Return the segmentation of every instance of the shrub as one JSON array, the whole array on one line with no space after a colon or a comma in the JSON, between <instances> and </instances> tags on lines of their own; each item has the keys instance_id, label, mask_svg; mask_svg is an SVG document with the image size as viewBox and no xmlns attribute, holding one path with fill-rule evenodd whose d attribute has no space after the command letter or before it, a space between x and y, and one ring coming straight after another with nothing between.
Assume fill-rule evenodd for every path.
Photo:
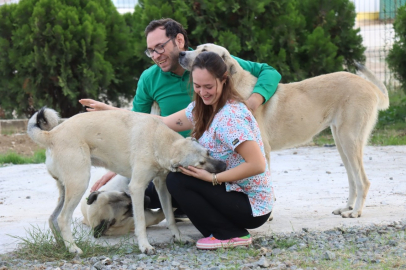
<instances>
[{"instance_id":1,"label":"shrub","mask_svg":"<svg viewBox=\"0 0 406 270\"><path fill-rule=\"evenodd\" d=\"M364 62L362 39L358 34L360 30L354 30L355 14L354 5L348 0L306 0L302 1L292 0L249 0L245 1L223 0L214 1L192 0L174 0L170 1L154 0L140 0L134 14L134 24L143 28L152 20L164 17L170 17L180 22L187 29L191 43L195 46L204 43L214 43L226 47L232 54L247 60L268 63L280 72L284 82L290 82L330 72L342 70L344 65L351 64L354 60ZM140 34L135 36L137 44L142 44L145 50L145 39L141 31L136 32Z\"/></svg>"},{"instance_id":2,"label":"shrub","mask_svg":"<svg viewBox=\"0 0 406 270\"><path fill-rule=\"evenodd\" d=\"M389 67L394 74L395 78L401 83L401 86L406 94L406 6L400 7L397 12L397 15L393 24L395 33L395 40L393 46L390 50L386 59Z\"/></svg>"},{"instance_id":3,"label":"shrub","mask_svg":"<svg viewBox=\"0 0 406 270\"><path fill-rule=\"evenodd\" d=\"M133 96L136 83L131 68L133 59L133 41L123 16L119 14L110 0L21 0L17 5L5 5L0 8L0 26L0 75L5 76L0 82L0 95L7 97L0 100L0 107L5 111L14 111L19 115L29 116L41 106L46 105L60 111L62 117L69 117L81 111L82 106L78 103L78 99L87 97L111 101L120 105L120 96L129 97Z\"/></svg>"}]
</instances>

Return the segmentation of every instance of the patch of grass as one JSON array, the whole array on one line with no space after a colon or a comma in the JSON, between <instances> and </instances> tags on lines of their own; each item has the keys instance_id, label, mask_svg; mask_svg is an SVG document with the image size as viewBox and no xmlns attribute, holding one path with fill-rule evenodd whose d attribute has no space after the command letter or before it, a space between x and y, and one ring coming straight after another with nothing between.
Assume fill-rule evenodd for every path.
<instances>
[{"instance_id":1,"label":"patch of grass","mask_svg":"<svg viewBox=\"0 0 406 270\"><path fill-rule=\"evenodd\" d=\"M13 152L10 152L6 154L2 155L0 155L0 165L3 164L33 164L44 163L45 161L45 149L36 150L33 156L25 156L17 154Z\"/></svg>"},{"instance_id":2,"label":"patch of grass","mask_svg":"<svg viewBox=\"0 0 406 270\"><path fill-rule=\"evenodd\" d=\"M54 235L50 229L42 229L37 226L33 226L26 230L26 236L24 237L9 235L20 242L21 242L17 250L12 253L14 258L29 260L37 260L41 262L68 260L73 260L76 254L69 253L65 246L55 239ZM84 228L84 226L77 218L73 223L72 229L73 237L77 246L82 249L83 253L80 257L85 258L103 255L108 256L129 254L130 253L140 253L137 243L129 239L129 235L121 237L119 243L114 245L110 244L106 241L102 242L96 241L93 237L92 231Z\"/></svg>"}]
</instances>

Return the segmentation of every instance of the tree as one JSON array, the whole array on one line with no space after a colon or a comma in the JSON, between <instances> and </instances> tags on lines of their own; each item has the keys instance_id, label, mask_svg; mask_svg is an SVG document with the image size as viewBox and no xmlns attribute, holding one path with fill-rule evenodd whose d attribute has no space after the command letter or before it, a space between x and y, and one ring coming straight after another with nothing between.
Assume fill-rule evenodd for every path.
<instances>
[{"instance_id":1,"label":"tree","mask_svg":"<svg viewBox=\"0 0 406 270\"><path fill-rule=\"evenodd\" d=\"M0 45L3 50L0 56L0 74L6 74L7 78L0 81L0 95L19 102L17 107L8 100L0 100L0 105L4 111L14 110L19 115L29 116L40 107L46 105L60 111L62 117L69 117L81 111L83 107L78 103L78 99L87 97L111 101L115 104L120 105L121 97L130 98L134 93L136 82L131 70L131 61L134 61L133 39L130 33L130 28L110 0L22 0L16 5L5 5L0 8L0 13L10 16L1 16L0 23L7 26L7 31L0 31Z\"/></svg>"},{"instance_id":2,"label":"tree","mask_svg":"<svg viewBox=\"0 0 406 270\"><path fill-rule=\"evenodd\" d=\"M355 60L364 61L363 52L365 48L361 45L362 39L358 34L359 30L354 30L355 12L354 5L348 0L321 0L317 1L309 0L304 1L290 0L222 0L214 1L192 0L174 0L170 1L154 0L139 0L140 6L135 9L134 20L136 25L146 26L151 20L166 17L170 17L181 22L188 31L191 44L214 43L226 47L232 54L247 60L269 63L281 73L283 82L297 81L309 77L344 69L343 64L350 64ZM145 44L145 38L138 34L136 44Z\"/></svg>"},{"instance_id":3,"label":"tree","mask_svg":"<svg viewBox=\"0 0 406 270\"><path fill-rule=\"evenodd\" d=\"M406 93L406 6L402 6L404 7L399 8L393 25L394 26L395 36L394 43L392 49L390 50L386 59L389 67L394 74L396 79L400 82L404 92Z\"/></svg>"}]
</instances>

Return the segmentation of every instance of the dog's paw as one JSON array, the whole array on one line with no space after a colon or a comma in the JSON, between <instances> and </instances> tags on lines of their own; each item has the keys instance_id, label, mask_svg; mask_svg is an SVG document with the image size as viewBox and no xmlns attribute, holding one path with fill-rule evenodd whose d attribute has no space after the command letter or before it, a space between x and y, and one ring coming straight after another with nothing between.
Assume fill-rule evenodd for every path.
<instances>
[{"instance_id":1,"label":"dog's paw","mask_svg":"<svg viewBox=\"0 0 406 270\"><path fill-rule=\"evenodd\" d=\"M345 207L343 208L339 208L333 211L332 214L337 215L343 215L341 214L352 210L354 208L350 207Z\"/></svg>"},{"instance_id":2,"label":"dog's paw","mask_svg":"<svg viewBox=\"0 0 406 270\"><path fill-rule=\"evenodd\" d=\"M176 242L184 244L194 244L195 242L195 240L190 237L186 235L181 235L180 234L179 239L176 239L175 235L174 237L173 235L173 240Z\"/></svg>"},{"instance_id":3,"label":"dog's paw","mask_svg":"<svg viewBox=\"0 0 406 270\"><path fill-rule=\"evenodd\" d=\"M80 248L75 245L71 245L69 248L69 252L74 254L79 255L83 254L83 252Z\"/></svg>"},{"instance_id":4,"label":"dog's paw","mask_svg":"<svg viewBox=\"0 0 406 270\"><path fill-rule=\"evenodd\" d=\"M361 217L361 211L349 211L341 213L341 216L344 218L356 218Z\"/></svg>"},{"instance_id":5,"label":"dog's paw","mask_svg":"<svg viewBox=\"0 0 406 270\"><path fill-rule=\"evenodd\" d=\"M150 245L145 245L141 247L141 245L139 248L141 252L148 255L152 255L156 254L156 252L155 248L154 248Z\"/></svg>"}]
</instances>

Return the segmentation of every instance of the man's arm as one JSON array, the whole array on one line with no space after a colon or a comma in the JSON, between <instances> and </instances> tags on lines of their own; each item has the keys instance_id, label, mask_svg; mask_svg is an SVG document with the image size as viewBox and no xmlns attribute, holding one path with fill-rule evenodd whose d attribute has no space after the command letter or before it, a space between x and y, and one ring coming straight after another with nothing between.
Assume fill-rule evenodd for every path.
<instances>
[{"instance_id":1,"label":"man's arm","mask_svg":"<svg viewBox=\"0 0 406 270\"><path fill-rule=\"evenodd\" d=\"M252 94L248 100L247 99L247 104L250 110L254 112L260 105L268 101L274 94L281 79L280 73L270 66L265 63L258 63L244 60L234 56L232 56L241 66L245 70L249 72L254 76L258 78L258 80L255 86Z\"/></svg>"}]
</instances>

